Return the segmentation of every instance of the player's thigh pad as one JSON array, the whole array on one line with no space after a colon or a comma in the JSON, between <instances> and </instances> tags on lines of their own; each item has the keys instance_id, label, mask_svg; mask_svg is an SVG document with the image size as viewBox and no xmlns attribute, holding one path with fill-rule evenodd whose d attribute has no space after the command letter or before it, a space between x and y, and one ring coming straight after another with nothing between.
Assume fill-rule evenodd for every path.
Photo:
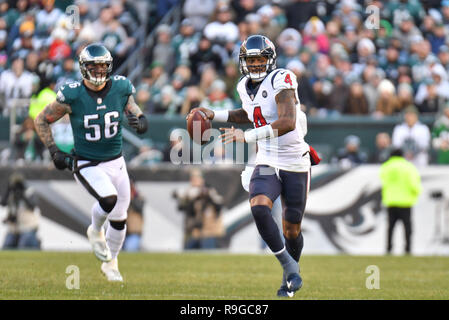
<instances>
[{"instance_id":1,"label":"player's thigh pad","mask_svg":"<svg viewBox=\"0 0 449 320\"><path fill-rule=\"evenodd\" d=\"M82 185L89 193L97 199L103 198L114 195L117 195L117 191L109 176L101 166L101 164L95 166L91 166L81 169L75 176L76 181ZM87 161L83 161L78 161L78 167L89 162Z\"/></svg>"},{"instance_id":2,"label":"player's thigh pad","mask_svg":"<svg viewBox=\"0 0 449 320\"><path fill-rule=\"evenodd\" d=\"M283 219L291 223L297 224L301 222L305 209L310 180L310 172L293 172L280 170L280 176L282 183L282 192L281 194L284 205Z\"/></svg>"},{"instance_id":3,"label":"player's thigh pad","mask_svg":"<svg viewBox=\"0 0 449 320\"><path fill-rule=\"evenodd\" d=\"M108 165L114 168L111 179L114 186L117 191L117 202L114 208L108 216L108 220L119 221L127 219L127 211L129 207L130 203L130 182L124 158L120 156L120 158L110 161L112 163L105 163L105 165Z\"/></svg>"},{"instance_id":4,"label":"player's thigh pad","mask_svg":"<svg viewBox=\"0 0 449 320\"><path fill-rule=\"evenodd\" d=\"M264 165L257 165L255 168L250 181L249 191L251 199L258 195L265 195L273 202L277 199L281 192L281 183L277 174L274 168Z\"/></svg>"}]
</instances>

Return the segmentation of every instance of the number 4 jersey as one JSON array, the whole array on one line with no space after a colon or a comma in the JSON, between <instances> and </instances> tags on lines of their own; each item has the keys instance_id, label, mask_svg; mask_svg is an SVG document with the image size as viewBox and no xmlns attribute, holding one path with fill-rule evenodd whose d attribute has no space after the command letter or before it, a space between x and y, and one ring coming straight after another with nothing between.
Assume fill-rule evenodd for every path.
<instances>
[{"instance_id":1,"label":"number 4 jersey","mask_svg":"<svg viewBox=\"0 0 449 320\"><path fill-rule=\"evenodd\" d=\"M70 105L72 111L70 115L70 119L74 138L75 152L80 158L88 160L108 160L116 158L121 154L122 148L121 122L129 96L135 92L133 85L128 79L122 76L113 76L102 90L98 92L91 91L83 84L79 82L75 82L63 85L57 93L57 102Z\"/></svg>"},{"instance_id":2,"label":"number 4 jersey","mask_svg":"<svg viewBox=\"0 0 449 320\"><path fill-rule=\"evenodd\" d=\"M285 69L276 69L266 76L259 86L257 91L249 89L248 85L249 77L243 77L237 85L237 89L242 102L243 109L247 112L249 120L252 121L256 128L262 126L271 124L278 119L278 110L275 98L280 91L287 89L294 89L296 100L296 124L295 129L279 137L265 140L260 140L257 142L258 150L256 158L256 164L263 164L287 171L305 172L310 169L309 145L304 141L304 137L307 133L307 121L305 113L301 111L297 90L298 85L295 74L290 71Z\"/></svg>"}]
</instances>

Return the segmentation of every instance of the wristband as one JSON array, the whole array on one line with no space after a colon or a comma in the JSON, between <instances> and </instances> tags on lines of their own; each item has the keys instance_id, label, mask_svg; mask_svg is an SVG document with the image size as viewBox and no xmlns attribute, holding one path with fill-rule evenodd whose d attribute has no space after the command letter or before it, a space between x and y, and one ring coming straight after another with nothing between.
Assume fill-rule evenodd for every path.
<instances>
[{"instance_id":1,"label":"wristband","mask_svg":"<svg viewBox=\"0 0 449 320\"><path fill-rule=\"evenodd\" d=\"M265 125L265 126L245 131L244 136L246 142L248 143L252 143L257 141L258 140L262 140L274 138L274 133L273 129L271 125Z\"/></svg>"},{"instance_id":2,"label":"wristband","mask_svg":"<svg viewBox=\"0 0 449 320\"><path fill-rule=\"evenodd\" d=\"M227 110L221 110L217 111L214 111L214 116L213 120L215 121L222 122L227 122L229 117L229 111Z\"/></svg>"}]
</instances>

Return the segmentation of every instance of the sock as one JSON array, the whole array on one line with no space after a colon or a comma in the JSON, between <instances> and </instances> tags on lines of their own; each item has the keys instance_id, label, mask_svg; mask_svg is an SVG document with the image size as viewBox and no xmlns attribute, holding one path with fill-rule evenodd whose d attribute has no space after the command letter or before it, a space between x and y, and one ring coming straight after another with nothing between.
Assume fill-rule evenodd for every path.
<instances>
[{"instance_id":1,"label":"sock","mask_svg":"<svg viewBox=\"0 0 449 320\"><path fill-rule=\"evenodd\" d=\"M99 204L98 200L97 202L95 202L92 208L92 225L95 230L99 232L101 229L107 217L108 213L107 213L103 210Z\"/></svg>"},{"instance_id":2,"label":"sock","mask_svg":"<svg viewBox=\"0 0 449 320\"><path fill-rule=\"evenodd\" d=\"M284 245L278 228L271 214L271 209L267 206L257 205L252 207L251 206L251 210L258 230L262 238L271 250L271 251L275 253L281 251L284 247Z\"/></svg>"},{"instance_id":3,"label":"sock","mask_svg":"<svg viewBox=\"0 0 449 320\"><path fill-rule=\"evenodd\" d=\"M300 233L298 237L294 239L289 240L284 237L285 238L285 242L286 248L292 258L297 262L299 262L299 258L300 258L304 243L302 233ZM287 286L286 280L287 276L286 277L285 271L283 274L281 287L282 286ZM299 264L298 266L298 272L299 270Z\"/></svg>"},{"instance_id":4,"label":"sock","mask_svg":"<svg viewBox=\"0 0 449 320\"><path fill-rule=\"evenodd\" d=\"M125 239L126 235L126 224L122 230L118 230L111 226L108 227L106 233L106 240L111 253L112 259L115 259L118 255L121 249Z\"/></svg>"},{"instance_id":5,"label":"sock","mask_svg":"<svg viewBox=\"0 0 449 320\"><path fill-rule=\"evenodd\" d=\"M292 257L296 262L299 262L304 243L302 232L300 232L297 238L293 239L289 239L285 238L285 245L287 250Z\"/></svg>"},{"instance_id":6,"label":"sock","mask_svg":"<svg viewBox=\"0 0 449 320\"><path fill-rule=\"evenodd\" d=\"M275 253L276 258L278 259L282 266L284 271L283 274L283 282L290 274L294 273L298 273L298 264L290 255L285 248L280 251L282 252Z\"/></svg>"}]
</instances>

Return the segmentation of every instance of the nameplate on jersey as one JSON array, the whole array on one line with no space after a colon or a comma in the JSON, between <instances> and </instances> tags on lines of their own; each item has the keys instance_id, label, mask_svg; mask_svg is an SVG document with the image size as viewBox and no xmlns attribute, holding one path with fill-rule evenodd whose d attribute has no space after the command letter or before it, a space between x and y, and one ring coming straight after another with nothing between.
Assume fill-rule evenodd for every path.
<instances>
[{"instance_id":1,"label":"nameplate on jersey","mask_svg":"<svg viewBox=\"0 0 449 320\"><path fill-rule=\"evenodd\" d=\"M107 108L106 105L100 105L99 107L98 105L96 109L98 110L102 110Z\"/></svg>"}]
</instances>

